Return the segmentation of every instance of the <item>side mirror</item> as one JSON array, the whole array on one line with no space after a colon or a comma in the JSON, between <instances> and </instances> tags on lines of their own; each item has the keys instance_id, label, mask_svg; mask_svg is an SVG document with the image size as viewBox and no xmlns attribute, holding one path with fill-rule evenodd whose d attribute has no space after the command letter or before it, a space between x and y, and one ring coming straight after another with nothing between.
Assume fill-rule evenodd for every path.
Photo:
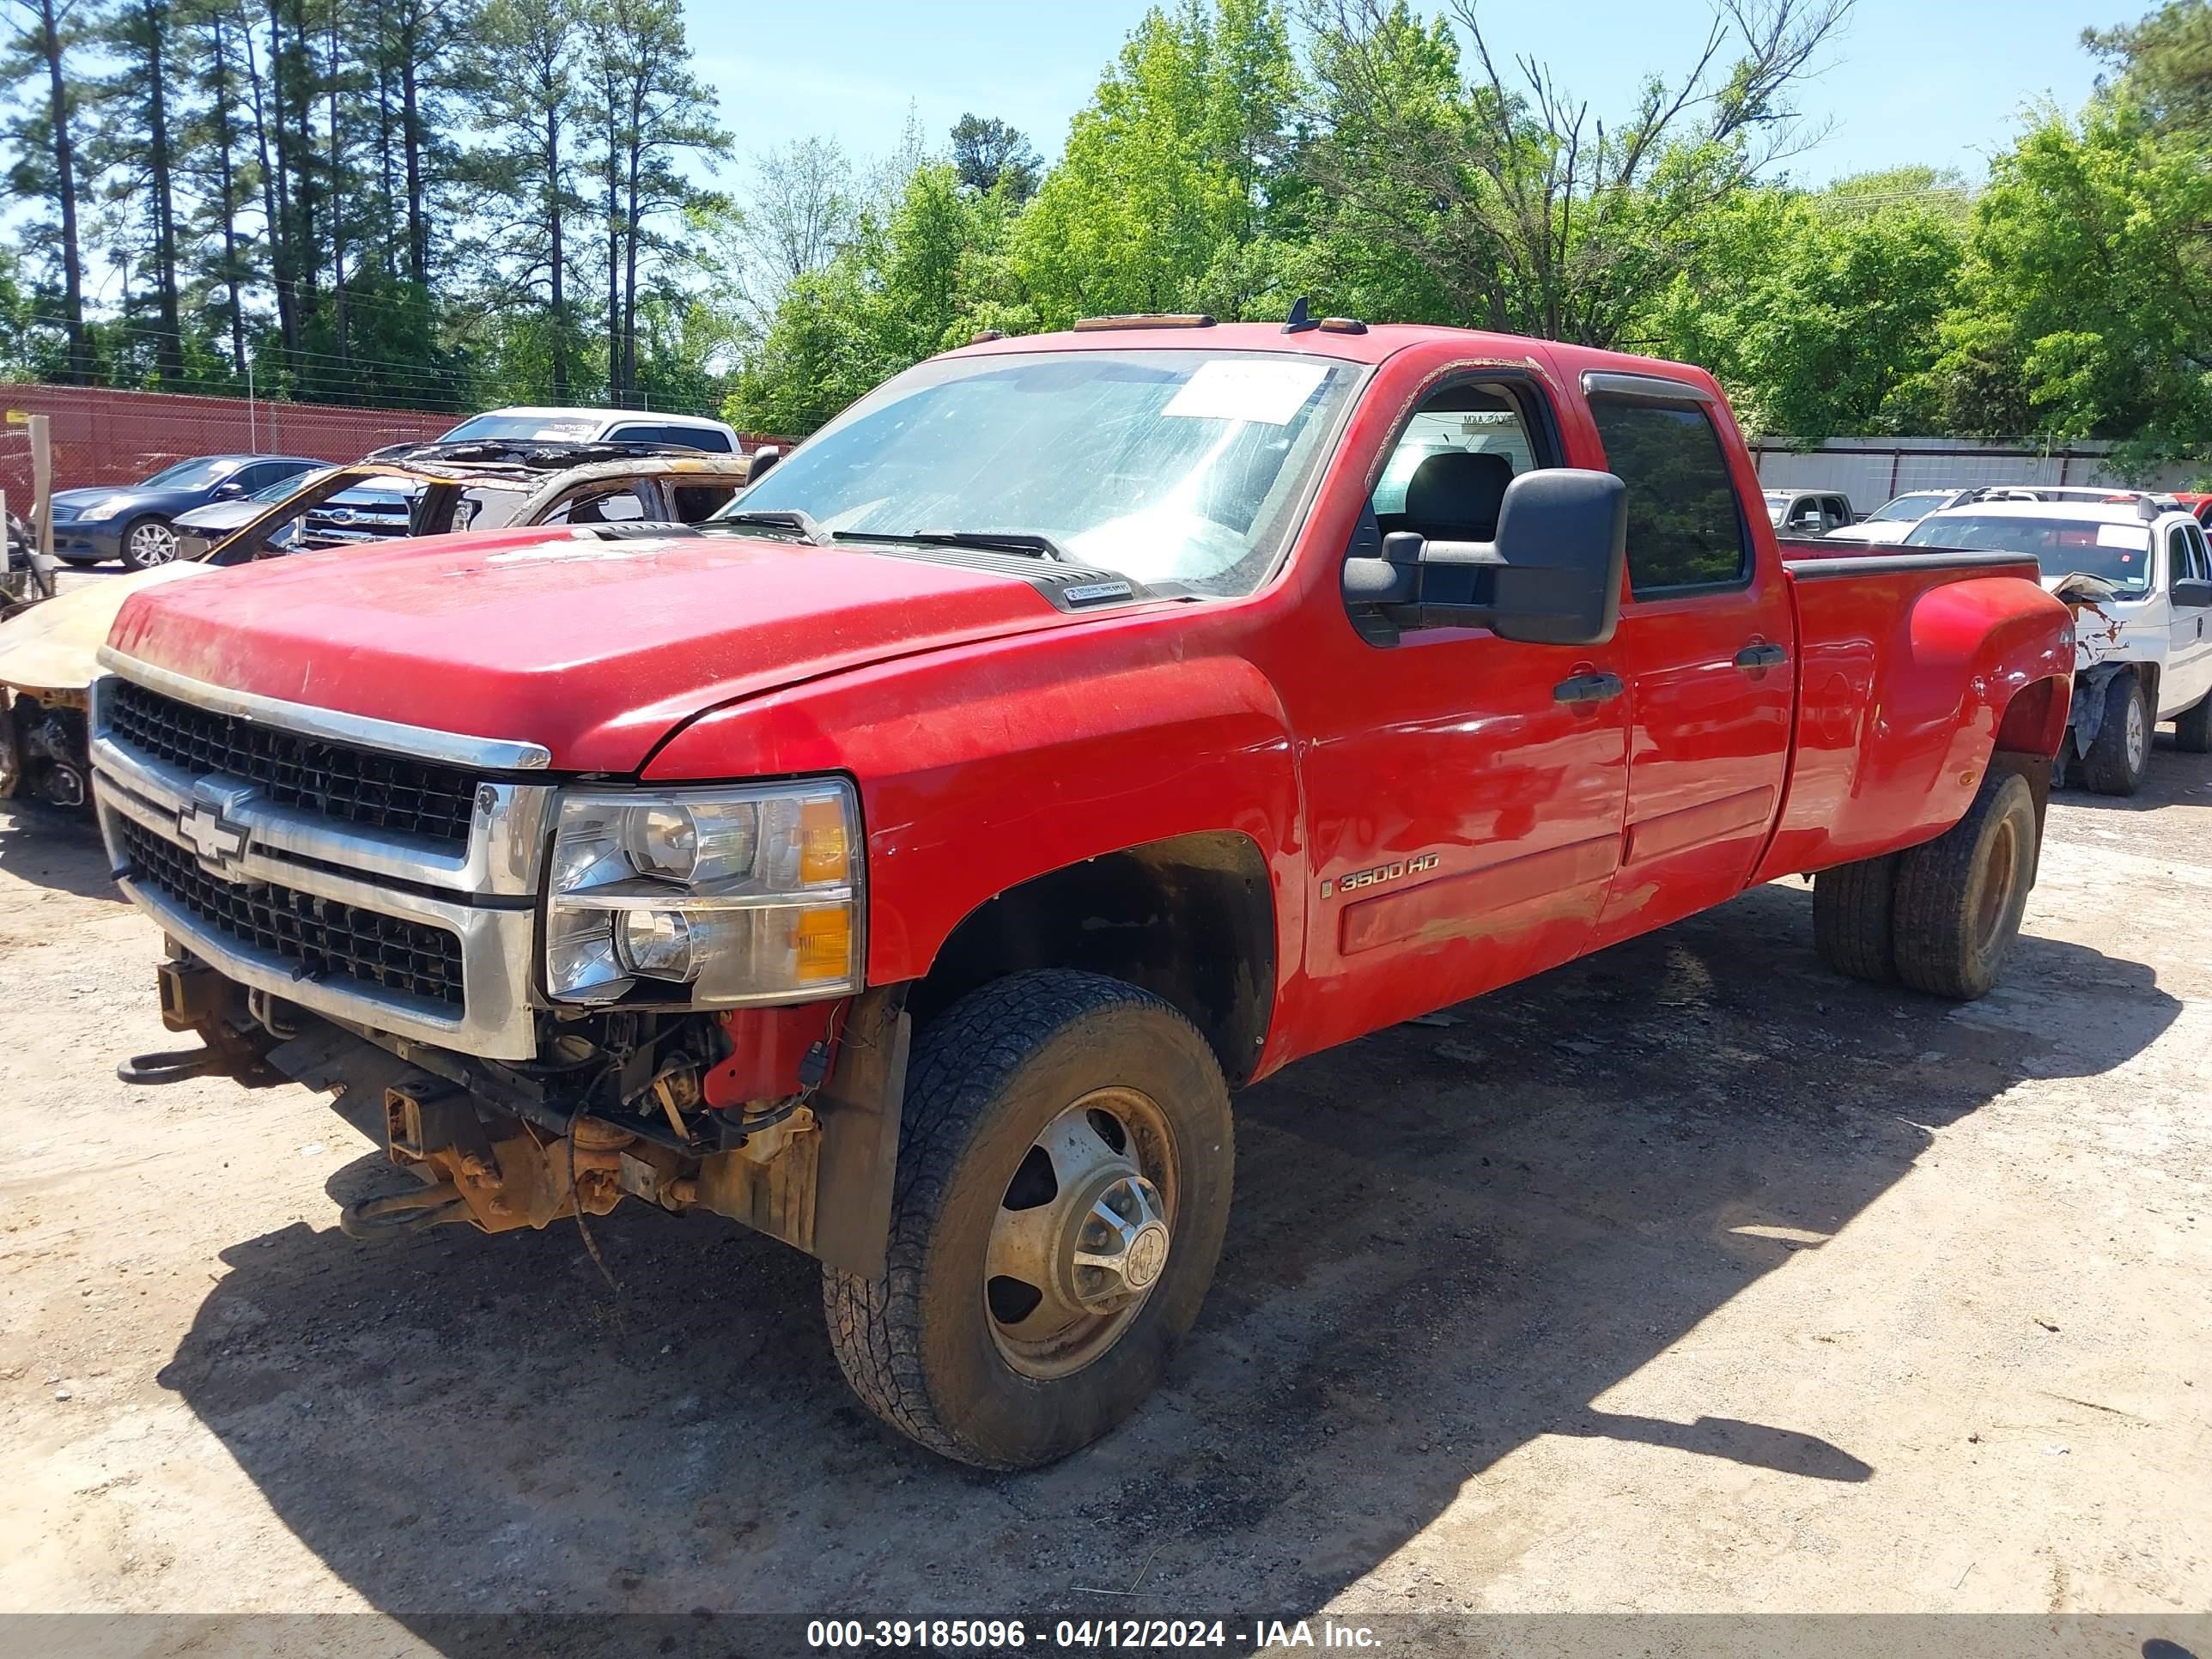
<instances>
[{"instance_id":1,"label":"side mirror","mask_svg":"<svg viewBox=\"0 0 2212 1659\"><path fill-rule=\"evenodd\" d=\"M243 484L234 479L220 484L212 493L212 499L220 501L239 499L246 494Z\"/></svg>"},{"instance_id":2,"label":"side mirror","mask_svg":"<svg viewBox=\"0 0 2212 1659\"><path fill-rule=\"evenodd\" d=\"M1348 605L1376 611L1400 626L1480 626L1516 641L1567 645L1605 644L1615 631L1626 561L1626 495L1624 482L1611 473L1553 467L1525 472L1512 480L1503 497L1495 539L1487 543L1430 541L1402 531L1384 538L1384 557L1346 559L1342 584Z\"/></svg>"},{"instance_id":3,"label":"side mirror","mask_svg":"<svg viewBox=\"0 0 2212 1659\"><path fill-rule=\"evenodd\" d=\"M2185 579L2172 582L2170 591L2171 602L2174 606L2181 608L2199 608L2212 607L2212 580L2199 579Z\"/></svg>"},{"instance_id":4,"label":"side mirror","mask_svg":"<svg viewBox=\"0 0 2212 1659\"><path fill-rule=\"evenodd\" d=\"M757 481L780 461L781 455L781 447L770 445L760 447L750 453L746 477L747 483Z\"/></svg>"}]
</instances>

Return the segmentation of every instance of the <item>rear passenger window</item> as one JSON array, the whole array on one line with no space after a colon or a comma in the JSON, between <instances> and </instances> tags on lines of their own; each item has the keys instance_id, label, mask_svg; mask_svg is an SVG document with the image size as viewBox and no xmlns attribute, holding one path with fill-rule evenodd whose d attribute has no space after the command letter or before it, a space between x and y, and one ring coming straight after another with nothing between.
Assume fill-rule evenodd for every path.
<instances>
[{"instance_id":1,"label":"rear passenger window","mask_svg":"<svg viewBox=\"0 0 2212 1659\"><path fill-rule=\"evenodd\" d=\"M714 428L652 424L631 424L609 434L609 441L653 444L710 453L731 453L727 435Z\"/></svg>"},{"instance_id":2,"label":"rear passenger window","mask_svg":"<svg viewBox=\"0 0 2212 1659\"><path fill-rule=\"evenodd\" d=\"M1675 589L1740 585L1749 580L1749 553L1730 472L1718 433L1701 407L1643 403L1598 395L1590 402L1610 469L1627 484L1627 558L1632 592L1641 598Z\"/></svg>"},{"instance_id":3,"label":"rear passenger window","mask_svg":"<svg viewBox=\"0 0 2212 1659\"><path fill-rule=\"evenodd\" d=\"M676 517L680 523L690 524L702 521L727 503L737 491L733 483L715 486L695 485L677 486L672 491Z\"/></svg>"}]
</instances>

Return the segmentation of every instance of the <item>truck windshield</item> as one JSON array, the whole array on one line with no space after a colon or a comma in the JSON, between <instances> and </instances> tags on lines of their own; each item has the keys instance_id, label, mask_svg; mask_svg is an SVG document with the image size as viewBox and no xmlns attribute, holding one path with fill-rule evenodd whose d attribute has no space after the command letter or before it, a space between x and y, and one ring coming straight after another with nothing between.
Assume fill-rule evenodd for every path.
<instances>
[{"instance_id":1,"label":"truck windshield","mask_svg":"<svg viewBox=\"0 0 2212 1659\"><path fill-rule=\"evenodd\" d=\"M2148 585L2149 532L2140 522L2101 522L2081 519L1958 514L1923 519L1905 539L1905 545L1968 550L2002 550L2035 556L2045 578L2078 573L2100 578L2121 591L2146 592Z\"/></svg>"},{"instance_id":2,"label":"truck windshield","mask_svg":"<svg viewBox=\"0 0 2212 1659\"><path fill-rule=\"evenodd\" d=\"M535 415L490 414L472 417L445 433L439 441L500 440L570 441L587 441L594 436L602 422L590 417L565 417Z\"/></svg>"},{"instance_id":3,"label":"truck windshield","mask_svg":"<svg viewBox=\"0 0 2212 1659\"><path fill-rule=\"evenodd\" d=\"M1362 370L1358 366L1291 354L1083 350L939 360L917 366L853 405L716 517L787 512L805 514L823 532L902 535L917 532L1017 532L1044 537L1073 558L1144 582L1211 596L1246 593L1265 579L1289 532Z\"/></svg>"}]
</instances>

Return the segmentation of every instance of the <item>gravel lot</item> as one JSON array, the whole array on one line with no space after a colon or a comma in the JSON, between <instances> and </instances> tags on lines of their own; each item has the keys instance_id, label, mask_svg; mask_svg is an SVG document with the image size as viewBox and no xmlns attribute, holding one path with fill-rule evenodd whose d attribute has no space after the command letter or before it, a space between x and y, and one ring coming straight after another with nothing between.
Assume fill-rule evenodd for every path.
<instances>
[{"instance_id":1,"label":"gravel lot","mask_svg":"<svg viewBox=\"0 0 2212 1659\"><path fill-rule=\"evenodd\" d=\"M205 1080L143 1091L113 1080L118 1057L162 1043L152 987L155 933L111 894L96 843L45 814L0 812L0 1610L374 1610L399 1619L506 1609L1117 1614L1188 1612L1978 1610L2172 1613L2212 1609L2212 762L2161 748L2138 800L2061 796L2028 925L2003 990L1964 1010L1827 977L1811 956L1808 892L1791 882L1529 984L1293 1067L1240 1098L1238 1203L1219 1281L1168 1388L1122 1432L1046 1473L1001 1479L946 1466L880 1429L847 1396L821 1330L809 1262L731 1225L624 1208L596 1228L622 1293L606 1291L569 1227L495 1240L455 1228L370 1249L337 1232L334 1202L393 1184L375 1147L319 1096Z\"/></svg>"}]
</instances>

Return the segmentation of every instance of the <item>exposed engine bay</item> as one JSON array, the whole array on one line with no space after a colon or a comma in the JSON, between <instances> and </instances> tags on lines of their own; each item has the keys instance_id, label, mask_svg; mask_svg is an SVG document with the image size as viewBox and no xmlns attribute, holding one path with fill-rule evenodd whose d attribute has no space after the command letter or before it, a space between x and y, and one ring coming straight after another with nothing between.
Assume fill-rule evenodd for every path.
<instances>
[{"instance_id":1,"label":"exposed engine bay","mask_svg":"<svg viewBox=\"0 0 2212 1659\"><path fill-rule=\"evenodd\" d=\"M84 765L88 698L82 691L9 691L0 687L0 799L20 795L75 811L87 807L90 786Z\"/></svg>"},{"instance_id":2,"label":"exposed engine bay","mask_svg":"<svg viewBox=\"0 0 2212 1659\"><path fill-rule=\"evenodd\" d=\"M701 1208L744 1223L837 1265L869 1270L879 1261L889 1210L908 1024L897 989L831 1001L714 1014L609 1012L577 1018L545 1013L538 1060L491 1061L331 1020L229 981L181 952L161 967L161 1014L168 1029L200 1036L204 1048L138 1057L118 1069L125 1081L153 1085L220 1071L258 1085L294 1080L343 1099L358 1126L380 1134L392 1164L420 1184L347 1206L339 1224L350 1237L374 1241L446 1223L467 1223L487 1233L545 1227L568 1217L604 1215L630 1196L677 1215Z\"/></svg>"}]
</instances>

